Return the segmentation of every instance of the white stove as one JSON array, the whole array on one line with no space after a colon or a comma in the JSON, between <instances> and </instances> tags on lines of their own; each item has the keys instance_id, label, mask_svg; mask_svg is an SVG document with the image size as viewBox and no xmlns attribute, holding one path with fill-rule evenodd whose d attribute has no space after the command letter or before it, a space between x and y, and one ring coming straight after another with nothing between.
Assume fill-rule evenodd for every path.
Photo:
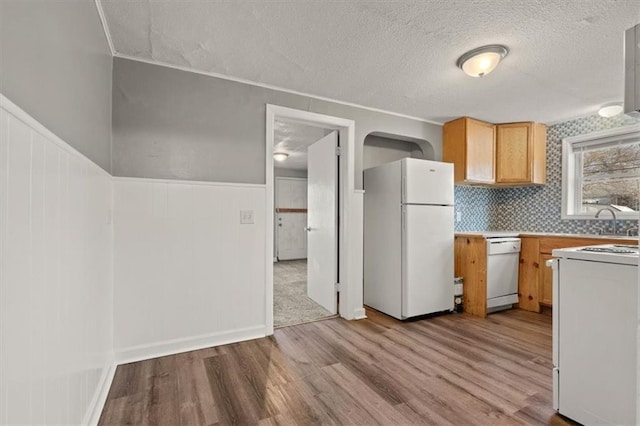
<instances>
[{"instance_id":1,"label":"white stove","mask_svg":"<svg viewBox=\"0 0 640 426\"><path fill-rule=\"evenodd\" d=\"M553 268L553 379L554 407L559 413L583 424L636 424L640 417L636 413L636 338L638 331L638 246L615 244L600 245L552 250L555 259L551 261Z\"/></svg>"},{"instance_id":2,"label":"white stove","mask_svg":"<svg viewBox=\"0 0 640 426\"><path fill-rule=\"evenodd\" d=\"M601 245L559 249L553 250L554 257L598 262L613 263L631 265L638 265L639 255L639 250L637 245L614 244L605 244Z\"/></svg>"}]
</instances>

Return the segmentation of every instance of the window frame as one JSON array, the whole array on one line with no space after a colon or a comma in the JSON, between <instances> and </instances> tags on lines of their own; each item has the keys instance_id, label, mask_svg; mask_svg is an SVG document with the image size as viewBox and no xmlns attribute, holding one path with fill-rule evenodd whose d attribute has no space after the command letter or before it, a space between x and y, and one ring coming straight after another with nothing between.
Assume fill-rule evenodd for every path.
<instances>
[{"instance_id":1,"label":"window frame","mask_svg":"<svg viewBox=\"0 0 640 426\"><path fill-rule=\"evenodd\" d=\"M577 194L577 188L582 188L581 174L577 175L577 171L582 169L582 164L576 164L575 149L575 145L601 145L618 141L622 142L634 140L640 140L640 124L635 124L581 135L573 136L562 139L562 157L561 161L562 173L562 210L561 215L562 219L576 219L581 220L594 219L594 214L576 213L569 213L569 206L576 207L575 202ZM640 218L640 212L616 212L617 219L632 220Z\"/></svg>"}]
</instances>

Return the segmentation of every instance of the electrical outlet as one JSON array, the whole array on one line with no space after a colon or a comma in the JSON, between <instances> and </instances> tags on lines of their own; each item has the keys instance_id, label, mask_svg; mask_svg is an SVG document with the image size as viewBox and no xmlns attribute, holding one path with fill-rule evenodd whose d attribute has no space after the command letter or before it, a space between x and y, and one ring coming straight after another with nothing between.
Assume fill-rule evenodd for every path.
<instances>
[{"instance_id":1,"label":"electrical outlet","mask_svg":"<svg viewBox=\"0 0 640 426\"><path fill-rule=\"evenodd\" d=\"M254 211L252 210L241 210L240 213L240 223L243 224L254 224Z\"/></svg>"},{"instance_id":2,"label":"electrical outlet","mask_svg":"<svg viewBox=\"0 0 640 426\"><path fill-rule=\"evenodd\" d=\"M457 211L456 214L456 222L460 222L461 220L461 216L462 216L460 211Z\"/></svg>"}]
</instances>

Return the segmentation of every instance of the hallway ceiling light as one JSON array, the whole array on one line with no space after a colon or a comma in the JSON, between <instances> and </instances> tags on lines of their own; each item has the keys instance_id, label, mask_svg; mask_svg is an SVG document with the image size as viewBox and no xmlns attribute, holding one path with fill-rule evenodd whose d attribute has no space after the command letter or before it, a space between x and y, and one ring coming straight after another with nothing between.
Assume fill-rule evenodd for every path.
<instances>
[{"instance_id":1,"label":"hallway ceiling light","mask_svg":"<svg viewBox=\"0 0 640 426\"><path fill-rule=\"evenodd\" d=\"M508 50L505 46L499 45L487 45L472 50L462 55L457 62L457 66L461 69L468 75L474 77L482 77L493 71L501 60L508 54Z\"/></svg>"},{"instance_id":2,"label":"hallway ceiling light","mask_svg":"<svg viewBox=\"0 0 640 426\"><path fill-rule=\"evenodd\" d=\"M282 152L277 152L273 154L274 156L274 160L280 162L285 161L289 155L289 154Z\"/></svg>"},{"instance_id":3,"label":"hallway ceiling light","mask_svg":"<svg viewBox=\"0 0 640 426\"><path fill-rule=\"evenodd\" d=\"M623 112L623 107L621 103L617 102L616 103L612 103L604 105L599 109L598 114L603 117L609 118L615 116Z\"/></svg>"}]
</instances>

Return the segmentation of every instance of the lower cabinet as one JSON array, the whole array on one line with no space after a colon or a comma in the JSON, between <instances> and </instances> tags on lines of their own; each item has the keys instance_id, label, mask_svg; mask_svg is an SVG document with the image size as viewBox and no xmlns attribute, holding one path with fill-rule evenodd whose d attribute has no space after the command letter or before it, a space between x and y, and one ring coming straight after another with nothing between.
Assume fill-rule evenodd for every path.
<instances>
[{"instance_id":1,"label":"lower cabinet","mask_svg":"<svg viewBox=\"0 0 640 426\"><path fill-rule=\"evenodd\" d=\"M521 237L521 246L519 272L518 287L519 307L523 309L536 312L540 310L539 304L538 285L537 287L539 266L539 238L535 237Z\"/></svg>"},{"instance_id":2,"label":"lower cabinet","mask_svg":"<svg viewBox=\"0 0 640 426\"><path fill-rule=\"evenodd\" d=\"M580 238L572 237L528 235L524 234L521 237L521 249L519 265L518 294L519 298L518 307L529 311L540 312L542 306L553 307L552 288L552 269L546 266L546 261L553 258L552 253L553 249L602 244L632 244L637 245L638 241L634 239L622 239ZM486 281L487 263L485 238L480 236L469 236L463 234L455 237L455 275L464 278L464 312L475 316L486 317L487 313L486 299L487 295Z\"/></svg>"},{"instance_id":3,"label":"lower cabinet","mask_svg":"<svg viewBox=\"0 0 640 426\"><path fill-rule=\"evenodd\" d=\"M519 308L540 313L542 306L553 307L552 287L553 283L551 268L546 266L546 261L553 258L552 253L554 249L604 244L637 244L637 240L590 238L585 238L554 236L521 236L522 240L519 275Z\"/></svg>"}]
</instances>

